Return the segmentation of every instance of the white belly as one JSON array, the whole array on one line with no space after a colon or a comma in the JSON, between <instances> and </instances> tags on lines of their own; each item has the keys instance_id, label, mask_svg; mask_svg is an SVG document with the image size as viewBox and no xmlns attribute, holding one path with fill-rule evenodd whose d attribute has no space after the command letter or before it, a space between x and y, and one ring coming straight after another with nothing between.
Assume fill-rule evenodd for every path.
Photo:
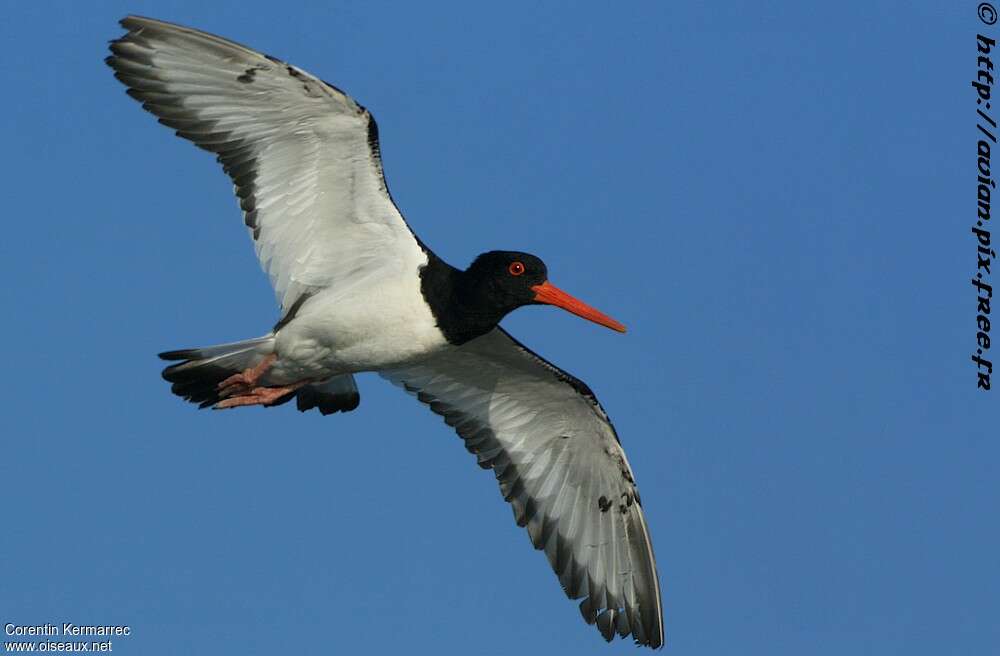
<instances>
[{"instance_id":1,"label":"white belly","mask_svg":"<svg viewBox=\"0 0 1000 656\"><path fill-rule=\"evenodd\" d=\"M270 384L286 384L306 379L319 380L338 374L376 370L417 360L448 345L420 291L420 281L415 272L408 276L379 284L355 285L344 291L326 290L307 300L292 321L278 331L274 348L278 358L268 377Z\"/></svg>"}]
</instances>

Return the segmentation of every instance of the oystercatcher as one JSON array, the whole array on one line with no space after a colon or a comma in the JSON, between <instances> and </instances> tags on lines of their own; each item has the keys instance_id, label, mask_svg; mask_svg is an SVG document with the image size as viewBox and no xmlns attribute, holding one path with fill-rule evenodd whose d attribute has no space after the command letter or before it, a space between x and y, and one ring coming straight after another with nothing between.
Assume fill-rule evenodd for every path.
<instances>
[{"instance_id":1,"label":"oystercatcher","mask_svg":"<svg viewBox=\"0 0 1000 656\"><path fill-rule=\"evenodd\" d=\"M654 648L663 644L662 612L655 559L634 478L611 421L588 386L521 345L497 324L507 313L527 304L551 304L623 333L623 325L550 284L545 263L531 254L508 251L484 252L463 271L440 260L410 229L391 198L383 174L376 123L370 112L342 91L295 66L214 35L157 20L132 16L120 21L128 33L111 43L107 61L129 94L180 136L215 154L232 181L260 262L269 276L281 308L280 319L267 335L235 343L161 353L163 359L177 362L162 372L176 394L203 407L274 406L296 398L299 410L317 409L324 414L355 409L360 399L353 374L372 370L418 397L457 431L482 468L492 469L519 525L526 527L534 547L544 551L569 598L579 599L582 615L610 641L615 633Z\"/></svg>"}]
</instances>

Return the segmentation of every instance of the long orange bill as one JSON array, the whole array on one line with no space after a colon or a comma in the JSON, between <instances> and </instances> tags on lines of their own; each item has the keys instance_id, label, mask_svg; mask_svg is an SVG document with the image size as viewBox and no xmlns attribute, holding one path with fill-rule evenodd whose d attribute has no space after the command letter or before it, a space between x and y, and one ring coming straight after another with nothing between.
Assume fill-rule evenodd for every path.
<instances>
[{"instance_id":1,"label":"long orange bill","mask_svg":"<svg viewBox=\"0 0 1000 656\"><path fill-rule=\"evenodd\" d=\"M570 295L546 281L531 288L535 295L535 301L559 307L578 316L622 333L626 333L626 327L622 324Z\"/></svg>"}]
</instances>

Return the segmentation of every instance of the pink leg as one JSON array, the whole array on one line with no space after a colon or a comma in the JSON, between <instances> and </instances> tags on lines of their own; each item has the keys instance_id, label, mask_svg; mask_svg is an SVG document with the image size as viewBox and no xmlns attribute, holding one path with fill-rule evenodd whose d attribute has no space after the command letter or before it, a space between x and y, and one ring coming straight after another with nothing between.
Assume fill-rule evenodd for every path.
<instances>
[{"instance_id":1,"label":"pink leg","mask_svg":"<svg viewBox=\"0 0 1000 656\"><path fill-rule=\"evenodd\" d=\"M277 354L270 354L263 359L259 364L254 367L246 369L241 373L235 374L227 378L218 384L217 388L220 392L220 396L227 397L252 391L256 387L259 380L270 368L277 359Z\"/></svg>"},{"instance_id":2,"label":"pink leg","mask_svg":"<svg viewBox=\"0 0 1000 656\"><path fill-rule=\"evenodd\" d=\"M234 395L220 401L214 405L212 409L223 409L244 406L255 405L270 406L283 397L305 385L307 381L281 387L255 387L242 394Z\"/></svg>"}]
</instances>

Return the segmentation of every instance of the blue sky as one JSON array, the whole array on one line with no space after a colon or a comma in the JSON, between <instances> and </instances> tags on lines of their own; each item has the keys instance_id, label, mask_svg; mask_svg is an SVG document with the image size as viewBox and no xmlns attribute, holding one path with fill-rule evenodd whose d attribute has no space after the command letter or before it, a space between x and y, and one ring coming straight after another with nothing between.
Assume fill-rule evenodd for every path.
<instances>
[{"instance_id":1,"label":"blue sky","mask_svg":"<svg viewBox=\"0 0 1000 656\"><path fill-rule=\"evenodd\" d=\"M999 641L1000 528L997 523L1000 393L976 390L975 258L976 34L985 30L973 2L814 3L445 3L313 2L298 6L248 2L10 3L1 22L6 237L1 242L5 349L0 477L5 491L0 546L0 622L130 624L134 634L113 646L122 654L426 653L445 654L603 654L635 652L628 641L607 645L584 623L484 472L437 417L378 377L362 376L359 410L327 418L291 409L201 412L168 394L156 352L258 336L277 319L272 293L254 257L227 180L209 155L172 136L128 98L102 62L120 16L141 13L215 32L295 63L348 91L376 114L389 184L409 223L438 254L458 266L490 248L529 250L546 259L553 281L630 326L624 337L549 308L520 309L503 324L523 342L590 383L613 418L637 476L657 553L671 654L987 654Z\"/></svg>"}]
</instances>

